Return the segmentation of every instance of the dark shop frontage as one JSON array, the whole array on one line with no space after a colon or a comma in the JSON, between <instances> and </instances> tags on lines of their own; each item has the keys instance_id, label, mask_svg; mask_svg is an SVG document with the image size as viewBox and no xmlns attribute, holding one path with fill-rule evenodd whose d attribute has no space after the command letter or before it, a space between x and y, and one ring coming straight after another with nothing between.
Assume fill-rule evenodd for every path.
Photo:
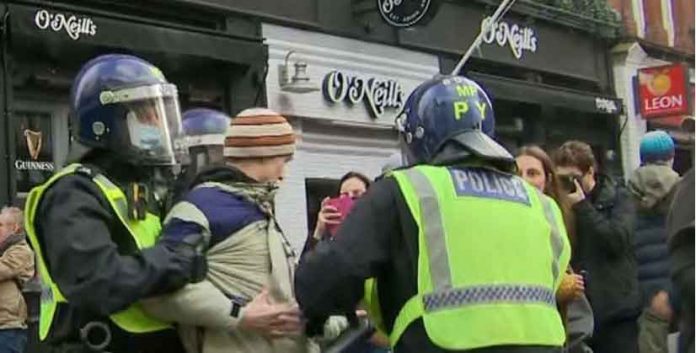
<instances>
[{"instance_id":1,"label":"dark shop frontage","mask_svg":"<svg viewBox=\"0 0 696 353\"><path fill-rule=\"evenodd\" d=\"M82 64L98 55L108 53L125 53L140 56L161 68L168 80L178 85L182 110L192 107L206 107L234 111L250 106L263 99L262 85L267 51L254 25L243 20L231 21L229 17L207 10L175 6L145 8L123 2L111 2L107 8L102 1L84 2L102 7L90 7L41 2L21 2L2 5L2 59L0 69L0 127L0 156L0 203L21 205L26 194L32 187L42 182L65 163L70 143L68 108L70 84Z\"/></svg>"},{"instance_id":2,"label":"dark shop frontage","mask_svg":"<svg viewBox=\"0 0 696 353\"><path fill-rule=\"evenodd\" d=\"M2 5L0 116L0 204L20 204L27 191L64 163L69 145L68 93L71 82L80 66L90 58L103 53L129 53L141 56L159 66L167 78L178 86L182 109L195 106L219 108L231 114L247 107L266 103L266 81L268 53L261 30L261 23L269 23L400 48L438 56L442 73L449 73L480 30L483 21L494 12L498 2L493 0L450 1L444 0L298 0L294 1L254 0L152 0L145 7L141 1L82 0L46 1L16 0ZM609 49L618 36L618 24L597 21L533 1L518 2L486 38L461 72L480 82L493 98L498 124L498 139L513 151L522 144L534 143L551 149L571 137L591 142L609 172L620 175L619 142L623 104L613 93ZM302 48L293 48L301 56Z\"/></svg>"},{"instance_id":3,"label":"dark shop frontage","mask_svg":"<svg viewBox=\"0 0 696 353\"><path fill-rule=\"evenodd\" d=\"M623 110L623 102L613 94L611 71L608 53L616 28L612 26L594 27L571 22L563 25L527 14L510 11L487 36L460 73L478 81L492 98L497 120L497 139L512 151L526 144L537 144L550 151L569 139L579 139L591 143L599 161L607 172L620 175L619 144L619 117ZM429 48L441 52L440 66L443 73L451 72L465 48L464 43L471 43L492 11L491 6L482 6L473 2L443 3L434 19L426 26L401 33L400 40L405 44ZM440 38L435 43L428 38Z\"/></svg>"}]
</instances>

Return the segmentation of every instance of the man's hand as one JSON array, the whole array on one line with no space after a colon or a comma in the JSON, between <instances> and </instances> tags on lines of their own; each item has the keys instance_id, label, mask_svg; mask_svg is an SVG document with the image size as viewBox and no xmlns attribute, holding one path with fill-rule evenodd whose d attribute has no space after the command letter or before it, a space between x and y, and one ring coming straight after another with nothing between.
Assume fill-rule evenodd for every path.
<instances>
[{"instance_id":1,"label":"man's hand","mask_svg":"<svg viewBox=\"0 0 696 353\"><path fill-rule=\"evenodd\" d=\"M578 181L577 179L574 181L576 189L574 192L567 195L567 198L571 204L572 205L578 204L579 203L584 200L585 200L586 196L583 190L581 185Z\"/></svg>"},{"instance_id":2,"label":"man's hand","mask_svg":"<svg viewBox=\"0 0 696 353\"><path fill-rule=\"evenodd\" d=\"M277 304L272 303L267 289L264 289L250 302L242 308L239 327L246 330L253 331L265 336L272 338L276 338L301 335L303 329L303 323L301 319L301 314L297 305L288 303Z\"/></svg>"}]
</instances>

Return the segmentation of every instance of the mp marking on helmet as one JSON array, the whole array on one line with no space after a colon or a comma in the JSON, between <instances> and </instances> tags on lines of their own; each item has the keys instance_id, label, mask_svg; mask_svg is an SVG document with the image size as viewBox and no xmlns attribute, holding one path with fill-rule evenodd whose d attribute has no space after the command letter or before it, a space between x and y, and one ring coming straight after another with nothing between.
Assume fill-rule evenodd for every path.
<instances>
[{"instance_id":1,"label":"mp marking on helmet","mask_svg":"<svg viewBox=\"0 0 696 353\"><path fill-rule=\"evenodd\" d=\"M529 206L531 205L528 194L521 180L515 176L481 168L450 168L449 170L456 192L458 196L466 196L502 200L523 204Z\"/></svg>"},{"instance_id":2,"label":"mp marking on helmet","mask_svg":"<svg viewBox=\"0 0 696 353\"><path fill-rule=\"evenodd\" d=\"M472 97L476 95L478 91L476 87L469 85L457 85L456 88L458 95L462 97Z\"/></svg>"}]
</instances>

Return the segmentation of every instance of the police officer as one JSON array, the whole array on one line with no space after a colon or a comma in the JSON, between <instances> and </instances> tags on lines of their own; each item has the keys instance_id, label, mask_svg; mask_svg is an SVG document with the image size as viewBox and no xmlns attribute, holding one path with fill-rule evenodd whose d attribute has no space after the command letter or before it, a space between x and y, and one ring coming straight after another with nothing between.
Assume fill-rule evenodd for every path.
<instances>
[{"instance_id":1,"label":"police officer","mask_svg":"<svg viewBox=\"0 0 696 353\"><path fill-rule=\"evenodd\" d=\"M227 128L230 123L230 118L222 112L205 108L190 109L183 113L182 120L183 131L186 137L189 151L185 165L175 184L172 196L172 200L168 202L169 206L173 206L179 199L182 194L186 192L196 176L202 171L208 169L213 166L224 164L224 145Z\"/></svg>"},{"instance_id":2,"label":"police officer","mask_svg":"<svg viewBox=\"0 0 696 353\"><path fill-rule=\"evenodd\" d=\"M175 331L166 323L149 318L139 307L138 299L172 291L204 277L205 269L200 256L202 237L196 234L177 240L164 239L159 242L161 204L177 160L177 152L186 148L180 141L181 122L176 87L168 82L158 68L140 58L124 55L104 55L96 58L84 65L73 84L70 100L73 136L81 151L74 156L77 162L59 171L46 182L31 191L26 204L26 230L37 255L39 271L44 287L41 303L39 336L56 352L180 352L181 348Z\"/></svg>"},{"instance_id":3,"label":"police officer","mask_svg":"<svg viewBox=\"0 0 696 353\"><path fill-rule=\"evenodd\" d=\"M305 258L296 275L296 295L303 313L310 321L309 330L315 330L326 315L352 311L364 295L364 280L373 277L375 285L368 286L367 300L374 320L388 336L395 352L560 352L565 339L564 329L555 302L555 293L569 260L569 246L559 208L553 201L514 175L514 158L493 140L494 118L490 100L475 82L460 76L446 76L432 79L421 85L409 96L398 122L404 153L411 166L395 170L373 185L355 206L339 230L335 241L321 244Z\"/></svg>"}]
</instances>

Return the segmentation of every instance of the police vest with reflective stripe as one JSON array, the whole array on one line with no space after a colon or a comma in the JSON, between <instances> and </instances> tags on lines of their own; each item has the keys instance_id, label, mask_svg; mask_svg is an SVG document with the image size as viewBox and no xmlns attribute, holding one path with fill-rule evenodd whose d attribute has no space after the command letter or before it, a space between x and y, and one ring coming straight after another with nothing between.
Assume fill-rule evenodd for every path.
<instances>
[{"instance_id":1,"label":"police vest with reflective stripe","mask_svg":"<svg viewBox=\"0 0 696 353\"><path fill-rule=\"evenodd\" d=\"M483 168L454 168L427 166L420 166L393 173L419 230L419 245L417 283L417 294L407 301L400 311L389 334L392 346L396 346L402 334L413 321L422 318L427 335L433 343L445 349L463 350L502 345L535 345L562 346L565 340L565 333L555 300L555 293L569 261L570 249L560 211L555 203L518 177Z\"/></svg>"},{"instance_id":2,"label":"police vest with reflective stripe","mask_svg":"<svg viewBox=\"0 0 696 353\"><path fill-rule=\"evenodd\" d=\"M44 287L41 298L39 332L39 339L43 340L48 336L58 303L66 303L67 301L52 278L50 271L47 267L35 226L35 219L41 199L47 189L62 177L83 171L91 176L91 172L79 164L72 164L55 174L45 183L32 189L26 201L26 215L25 228L33 248L36 253L40 276ZM154 246L161 229L160 218L148 212L144 220L134 220L128 216L128 206L126 197L122 190L100 173L91 178L104 195L119 220L127 230L137 248L141 249ZM131 333L145 333L157 331L169 328L169 324L156 320L146 315L138 302L126 309L111 315L110 319L120 328Z\"/></svg>"}]
</instances>

